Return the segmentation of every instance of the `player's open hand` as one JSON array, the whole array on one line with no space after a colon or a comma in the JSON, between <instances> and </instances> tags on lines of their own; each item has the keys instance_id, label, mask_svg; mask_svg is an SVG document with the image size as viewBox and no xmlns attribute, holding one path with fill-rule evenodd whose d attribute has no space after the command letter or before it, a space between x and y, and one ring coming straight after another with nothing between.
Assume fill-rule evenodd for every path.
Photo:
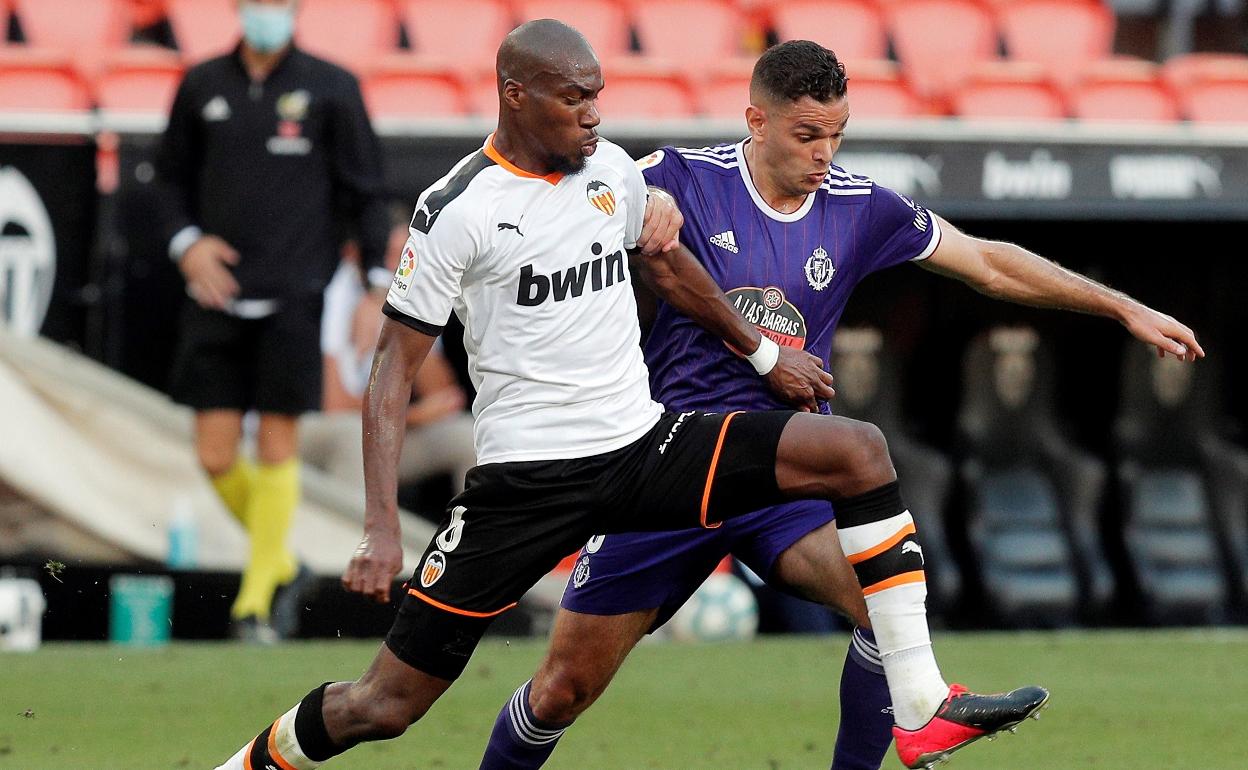
<instances>
[{"instance_id":1,"label":"player's open hand","mask_svg":"<svg viewBox=\"0 0 1248 770\"><path fill-rule=\"evenodd\" d=\"M403 554L399 532L366 532L342 576L342 584L347 590L358 593L380 603L387 603L390 599L391 588L394 578L403 567Z\"/></svg>"},{"instance_id":2,"label":"player's open hand","mask_svg":"<svg viewBox=\"0 0 1248 770\"><path fill-rule=\"evenodd\" d=\"M213 235L203 235L186 250L178 263L192 297L201 307L222 310L239 292L238 284L229 268L239 263L239 254L225 240Z\"/></svg>"},{"instance_id":3,"label":"player's open hand","mask_svg":"<svg viewBox=\"0 0 1248 770\"><path fill-rule=\"evenodd\" d=\"M637 246L642 254L654 254L671 251L678 245L678 234L684 222L684 218L672 196L660 188L649 186L642 230Z\"/></svg>"},{"instance_id":4,"label":"player's open hand","mask_svg":"<svg viewBox=\"0 0 1248 770\"><path fill-rule=\"evenodd\" d=\"M765 378L770 388L783 399L801 411L818 412L818 401L831 399L835 394L832 375L824 370L819 358L803 350L780 345L778 361Z\"/></svg>"},{"instance_id":5,"label":"player's open hand","mask_svg":"<svg viewBox=\"0 0 1248 770\"><path fill-rule=\"evenodd\" d=\"M1141 304L1134 304L1121 321L1132 335L1148 344L1155 346L1159 357L1163 358L1168 354L1185 361L1191 362L1204 357L1205 353L1197 341L1192 330L1172 317Z\"/></svg>"}]
</instances>

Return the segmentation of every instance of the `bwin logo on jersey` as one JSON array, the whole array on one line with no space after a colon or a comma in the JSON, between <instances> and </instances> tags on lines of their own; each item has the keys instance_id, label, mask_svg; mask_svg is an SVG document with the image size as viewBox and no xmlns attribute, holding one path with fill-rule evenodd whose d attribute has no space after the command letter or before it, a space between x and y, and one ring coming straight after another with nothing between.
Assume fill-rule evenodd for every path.
<instances>
[{"instance_id":1,"label":"bwin logo on jersey","mask_svg":"<svg viewBox=\"0 0 1248 770\"><path fill-rule=\"evenodd\" d=\"M536 274L532 264L521 267L518 282L517 303L522 306L538 306L553 296L553 301L560 302L572 297L579 297L585 292L587 280L592 293L625 281L625 253L623 249L604 258L600 256L602 249L601 244L595 243L590 249L597 258L549 275Z\"/></svg>"},{"instance_id":2,"label":"bwin logo on jersey","mask_svg":"<svg viewBox=\"0 0 1248 770\"><path fill-rule=\"evenodd\" d=\"M804 266L804 272L811 287L817 291L821 291L827 287L835 274L836 268L825 249L818 247L807 260Z\"/></svg>"}]
</instances>

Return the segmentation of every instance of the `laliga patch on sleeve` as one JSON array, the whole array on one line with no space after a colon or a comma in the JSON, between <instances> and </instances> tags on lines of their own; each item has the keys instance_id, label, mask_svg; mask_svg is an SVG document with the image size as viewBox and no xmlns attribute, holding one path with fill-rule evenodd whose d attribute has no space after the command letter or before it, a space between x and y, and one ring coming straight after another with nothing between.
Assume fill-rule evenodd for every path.
<instances>
[{"instance_id":1,"label":"laliga patch on sleeve","mask_svg":"<svg viewBox=\"0 0 1248 770\"><path fill-rule=\"evenodd\" d=\"M664 150L660 149L636 161L637 168L641 170L657 166L664 160L665 154Z\"/></svg>"},{"instance_id":2,"label":"laliga patch on sleeve","mask_svg":"<svg viewBox=\"0 0 1248 770\"><path fill-rule=\"evenodd\" d=\"M410 237L403 249L392 283L393 288L403 296L407 296L410 290L413 276L416 266L416 257Z\"/></svg>"}]
</instances>

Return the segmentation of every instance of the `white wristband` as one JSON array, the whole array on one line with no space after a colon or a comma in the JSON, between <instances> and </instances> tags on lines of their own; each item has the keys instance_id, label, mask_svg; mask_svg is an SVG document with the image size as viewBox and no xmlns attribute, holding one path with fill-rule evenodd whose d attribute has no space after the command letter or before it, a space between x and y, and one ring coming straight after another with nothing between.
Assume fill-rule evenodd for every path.
<instances>
[{"instance_id":1,"label":"white wristband","mask_svg":"<svg viewBox=\"0 0 1248 770\"><path fill-rule=\"evenodd\" d=\"M756 351L746 357L760 376L768 374L775 366L779 357L779 345L764 335Z\"/></svg>"}]
</instances>

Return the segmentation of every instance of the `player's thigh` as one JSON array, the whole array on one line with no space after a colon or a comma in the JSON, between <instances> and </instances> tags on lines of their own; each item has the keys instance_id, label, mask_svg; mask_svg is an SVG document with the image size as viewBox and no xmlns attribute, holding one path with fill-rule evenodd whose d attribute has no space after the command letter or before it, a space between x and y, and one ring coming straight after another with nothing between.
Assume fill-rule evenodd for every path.
<instances>
[{"instance_id":1,"label":"player's thigh","mask_svg":"<svg viewBox=\"0 0 1248 770\"><path fill-rule=\"evenodd\" d=\"M562 608L584 615L609 616L658 609L657 621L648 631L663 624L693 593L729 552L728 540L720 530L686 529L677 531L610 534L591 538L579 554L561 602Z\"/></svg>"},{"instance_id":2,"label":"player's thigh","mask_svg":"<svg viewBox=\"0 0 1248 770\"><path fill-rule=\"evenodd\" d=\"M320 327L321 301L319 295L314 298L303 298L286 303L277 313L256 323L256 332L253 377L253 406L262 413L296 415L320 409L322 404L323 366L320 344Z\"/></svg>"},{"instance_id":3,"label":"player's thigh","mask_svg":"<svg viewBox=\"0 0 1248 770\"><path fill-rule=\"evenodd\" d=\"M853 569L842 550L835 522L829 522L808 533L782 552L776 560L769 581L804 598L823 604L839 611L859 625L869 627L867 610L861 588Z\"/></svg>"},{"instance_id":4,"label":"player's thigh","mask_svg":"<svg viewBox=\"0 0 1248 770\"><path fill-rule=\"evenodd\" d=\"M491 621L512 607L535 582L591 535L596 519L583 503L590 480L576 473L575 461L557 461L549 463L495 463L471 469L466 490L449 503L447 513L421 559L387 640L388 647L405 663L432 675L451 680L457 678Z\"/></svg>"},{"instance_id":5,"label":"player's thigh","mask_svg":"<svg viewBox=\"0 0 1248 770\"><path fill-rule=\"evenodd\" d=\"M667 530L694 527L715 528L723 521L785 500L776 483L776 451L787 423L795 413L786 411L716 413L689 412L665 415L646 438L634 445L625 463L607 486L609 493L603 497L608 509L609 530L618 532Z\"/></svg>"},{"instance_id":6,"label":"player's thigh","mask_svg":"<svg viewBox=\"0 0 1248 770\"><path fill-rule=\"evenodd\" d=\"M897 480L883 434L873 424L833 415L798 413L785 425L776 450L775 478L777 486L787 498L810 498L832 500L863 493Z\"/></svg>"}]
</instances>

